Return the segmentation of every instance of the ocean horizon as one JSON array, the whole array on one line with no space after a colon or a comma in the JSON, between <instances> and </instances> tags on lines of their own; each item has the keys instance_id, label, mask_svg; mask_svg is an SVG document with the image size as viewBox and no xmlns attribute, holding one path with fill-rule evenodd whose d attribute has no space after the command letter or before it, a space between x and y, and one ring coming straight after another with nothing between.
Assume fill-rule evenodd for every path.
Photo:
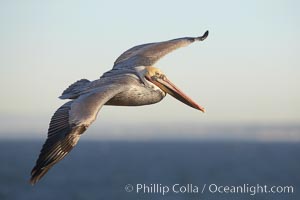
<instances>
[{"instance_id":1,"label":"ocean horizon","mask_svg":"<svg viewBox=\"0 0 300 200\"><path fill-rule=\"evenodd\" d=\"M29 184L30 172L34 165L44 140L40 139L25 139L21 140L13 139L1 139L0 144L0 157L1 161L0 174L0 200L39 199L49 200L54 199L78 200L109 199L204 199L270 199L274 200L299 199L300 177L299 167L300 163L299 155L300 149L300 142L266 142L244 141L182 140L168 141L164 140L148 141L101 141L81 140L78 144L65 159L57 164L34 186ZM258 186L275 187L292 187L293 191L283 191L275 193L260 191L253 193L252 189ZM227 187L244 187L248 192L233 193L232 191L228 193L215 191L214 187ZM173 185L177 191L182 187L185 192L172 191ZM167 193L162 194L162 188L170 188ZM204 193L200 190L206 185Z\"/></svg>"}]
</instances>

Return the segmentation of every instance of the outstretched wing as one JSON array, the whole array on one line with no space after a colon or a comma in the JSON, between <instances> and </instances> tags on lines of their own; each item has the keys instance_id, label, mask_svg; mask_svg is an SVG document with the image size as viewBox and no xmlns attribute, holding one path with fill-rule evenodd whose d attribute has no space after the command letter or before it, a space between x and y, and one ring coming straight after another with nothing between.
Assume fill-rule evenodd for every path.
<instances>
[{"instance_id":1,"label":"outstretched wing","mask_svg":"<svg viewBox=\"0 0 300 200\"><path fill-rule=\"evenodd\" d=\"M208 31L206 31L203 36L197 37L190 37L180 38L162 42L152 43L136 46L126 51L118 57L114 64L113 69L124 68L132 68L138 66L151 66L161 58L172 51L177 49L181 47L187 46L195 41L203 41L208 35Z\"/></svg>"},{"instance_id":2,"label":"outstretched wing","mask_svg":"<svg viewBox=\"0 0 300 200\"><path fill-rule=\"evenodd\" d=\"M36 164L32 170L30 182L34 184L42 178L52 166L64 158L73 148L77 143L81 135L96 118L98 112L103 105L109 100L117 94L125 90L124 86L118 85L110 85L98 89L86 94L81 96L77 99L66 103L57 110L52 117L48 131L48 137L46 141L43 146Z\"/></svg>"}]
</instances>

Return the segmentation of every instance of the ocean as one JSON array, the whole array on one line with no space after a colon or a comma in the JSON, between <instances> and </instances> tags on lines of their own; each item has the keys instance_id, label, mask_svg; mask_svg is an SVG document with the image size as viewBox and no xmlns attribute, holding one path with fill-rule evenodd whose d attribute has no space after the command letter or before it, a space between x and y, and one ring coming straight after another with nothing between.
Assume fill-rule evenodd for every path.
<instances>
[{"instance_id":1,"label":"ocean","mask_svg":"<svg viewBox=\"0 0 300 200\"><path fill-rule=\"evenodd\" d=\"M190 141L92 141L82 140L65 159L56 165L34 186L29 184L30 172L35 163L37 157L44 140L0 140L0 200L51 200L55 199L74 200L86 200L114 199L131 200L138 199L195 200L209 200L220 199L224 200L247 199L279 200L300 199L300 143L286 142L211 141L200 140Z\"/></svg>"}]
</instances>

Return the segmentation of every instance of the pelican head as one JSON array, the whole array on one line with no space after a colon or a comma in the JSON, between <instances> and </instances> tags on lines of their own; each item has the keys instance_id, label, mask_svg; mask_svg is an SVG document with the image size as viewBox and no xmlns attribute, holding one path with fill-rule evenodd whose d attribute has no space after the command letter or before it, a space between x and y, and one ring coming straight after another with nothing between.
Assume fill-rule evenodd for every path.
<instances>
[{"instance_id":1,"label":"pelican head","mask_svg":"<svg viewBox=\"0 0 300 200\"><path fill-rule=\"evenodd\" d=\"M185 94L178 88L169 80L168 79L161 70L152 66L148 66L144 68L144 76L146 79L146 80L150 82L159 88L163 91L169 94L178 100L189 106L199 110L203 112L205 112L205 109L201 106L199 105L195 102L189 97Z\"/></svg>"}]
</instances>

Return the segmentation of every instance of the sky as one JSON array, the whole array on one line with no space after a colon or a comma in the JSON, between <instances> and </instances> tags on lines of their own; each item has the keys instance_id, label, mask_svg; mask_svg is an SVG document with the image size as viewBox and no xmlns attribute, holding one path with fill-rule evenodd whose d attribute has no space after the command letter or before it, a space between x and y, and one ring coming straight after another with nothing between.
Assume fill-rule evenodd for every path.
<instances>
[{"instance_id":1,"label":"sky","mask_svg":"<svg viewBox=\"0 0 300 200\"><path fill-rule=\"evenodd\" d=\"M147 126L179 123L190 124L300 124L300 61L299 57L300 47L300 24L299 1L294 0L270 1L231 1L162 1L157 0L147 1L130 0L124 1L88 1L64 0L60 1L16 0L0 0L0 79L1 95L0 114L1 128L0 135L6 132L45 132L52 114L64 101L58 99L63 90L77 80L84 78L91 80L97 79L105 72L111 69L115 59L128 48L140 44L161 41L188 36L201 36L207 29L211 32L206 40L178 50L160 60L155 66L159 68L181 89L207 110L205 114L191 108L168 96L158 104L140 107L120 107L104 106L100 112L95 127L143 124Z\"/></svg>"}]
</instances>

